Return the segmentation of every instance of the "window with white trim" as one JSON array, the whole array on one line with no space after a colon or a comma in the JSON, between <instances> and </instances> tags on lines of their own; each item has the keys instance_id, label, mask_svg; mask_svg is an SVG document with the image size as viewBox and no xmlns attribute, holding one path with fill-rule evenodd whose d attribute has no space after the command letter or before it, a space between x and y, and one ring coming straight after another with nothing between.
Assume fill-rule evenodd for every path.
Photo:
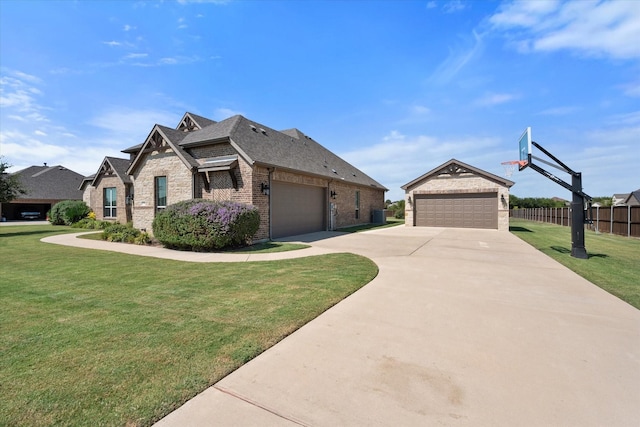
<instances>
[{"instance_id":1,"label":"window with white trim","mask_svg":"<svg viewBox=\"0 0 640 427\"><path fill-rule=\"evenodd\" d=\"M155 203L156 211L159 211L165 209L167 205L167 176L156 176L155 179Z\"/></svg>"},{"instance_id":2,"label":"window with white trim","mask_svg":"<svg viewBox=\"0 0 640 427\"><path fill-rule=\"evenodd\" d=\"M103 199L104 213L103 211L104 218L115 218L117 215L117 193L115 187L108 187L103 189Z\"/></svg>"}]
</instances>

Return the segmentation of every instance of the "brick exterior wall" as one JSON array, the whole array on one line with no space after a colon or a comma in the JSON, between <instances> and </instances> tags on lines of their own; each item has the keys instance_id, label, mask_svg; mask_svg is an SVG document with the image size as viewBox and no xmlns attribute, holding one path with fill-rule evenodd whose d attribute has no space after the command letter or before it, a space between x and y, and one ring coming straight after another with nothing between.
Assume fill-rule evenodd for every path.
<instances>
[{"instance_id":1,"label":"brick exterior wall","mask_svg":"<svg viewBox=\"0 0 640 427\"><path fill-rule=\"evenodd\" d=\"M408 202L410 197L413 202L415 194L453 194L491 192L497 192L498 214L498 230L504 231L508 231L509 227L509 208L508 204L509 196L509 189L508 187L473 173L462 173L458 175L450 175L446 174L429 177L407 189L405 192L405 226L413 226L414 222L414 206Z\"/></svg>"},{"instance_id":2,"label":"brick exterior wall","mask_svg":"<svg viewBox=\"0 0 640 427\"><path fill-rule=\"evenodd\" d=\"M269 239L270 217L269 196L261 193L261 184L270 184L276 181L323 187L328 189L327 194L332 190L337 193L336 199L331 199L336 205L337 209L334 228L338 228L371 222L372 210L384 209L384 191L287 171L278 170L270 171L267 167L250 165L242 156L238 156L238 166L232 170L238 184L235 189L229 171L208 172L205 177L209 183L208 190L203 174L199 173L193 175L189 169L170 148L166 147L146 154L141 160L132 177L134 183L135 195L132 217L134 227L145 230L152 233L152 223L155 216L155 176L167 176L167 205L195 197L218 201L228 200L252 205L258 208L260 215L260 227L254 239L257 241ZM224 143L190 149L189 153L202 165L207 158L238 154L229 143ZM360 191L360 207L359 218L355 217L355 191Z\"/></svg>"}]
</instances>

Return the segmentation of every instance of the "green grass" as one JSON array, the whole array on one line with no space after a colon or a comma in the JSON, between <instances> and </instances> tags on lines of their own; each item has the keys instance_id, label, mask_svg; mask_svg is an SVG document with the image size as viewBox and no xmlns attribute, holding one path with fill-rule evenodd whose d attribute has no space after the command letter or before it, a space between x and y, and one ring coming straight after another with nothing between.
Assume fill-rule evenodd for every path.
<instances>
[{"instance_id":1,"label":"green grass","mask_svg":"<svg viewBox=\"0 0 640 427\"><path fill-rule=\"evenodd\" d=\"M353 226L341 228L335 231L352 233L366 231L375 229L392 227L405 224L405 219L387 218L386 220L386 224L364 224Z\"/></svg>"},{"instance_id":2,"label":"green grass","mask_svg":"<svg viewBox=\"0 0 640 427\"><path fill-rule=\"evenodd\" d=\"M571 250L571 228L567 227L512 218L510 222L510 231L542 252L548 255L591 282L635 307L640 309L640 240L607 234L597 234L591 231L585 232L585 245L588 255L588 259L578 259L570 256Z\"/></svg>"},{"instance_id":3,"label":"green grass","mask_svg":"<svg viewBox=\"0 0 640 427\"><path fill-rule=\"evenodd\" d=\"M227 253L246 253L248 252L256 254L261 253L271 253L298 250L310 247L309 245L296 243L280 242L268 241L254 244L250 246L239 248L231 248L220 252ZM102 232L95 232L97 233L86 234L77 237L79 238L91 240L102 240Z\"/></svg>"},{"instance_id":4,"label":"green grass","mask_svg":"<svg viewBox=\"0 0 640 427\"><path fill-rule=\"evenodd\" d=\"M189 263L126 255L112 252L74 248L42 243L39 239L54 234L78 231L67 227L37 226L0 227L0 388L0 425L25 426L74 425L150 425L232 371L288 335L373 279L378 269L369 259L351 254L334 254L281 261L246 263Z\"/></svg>"}]
</instances>

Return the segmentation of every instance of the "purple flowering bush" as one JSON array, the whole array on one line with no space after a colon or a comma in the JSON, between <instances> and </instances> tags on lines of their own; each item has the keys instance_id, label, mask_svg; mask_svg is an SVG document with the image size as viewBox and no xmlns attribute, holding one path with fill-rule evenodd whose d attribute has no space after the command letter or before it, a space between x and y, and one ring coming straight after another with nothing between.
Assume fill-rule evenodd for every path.
<instances>
[{"instance_id":1,"label":"purple flowering bush","mask_svg":"<svg viewBox=\"0 0 640 427\"><path fill-rule=\"evenodd\" d=\"M210 251L227 247L247 245L258 230L260 221L258 209L253 206L229 201L217 202L200 199L193 199L168 206L165 210L157 214L152 225L155 238L161 242L164 246L172 249L198 251Z\"/></svg>"}]
</instances>

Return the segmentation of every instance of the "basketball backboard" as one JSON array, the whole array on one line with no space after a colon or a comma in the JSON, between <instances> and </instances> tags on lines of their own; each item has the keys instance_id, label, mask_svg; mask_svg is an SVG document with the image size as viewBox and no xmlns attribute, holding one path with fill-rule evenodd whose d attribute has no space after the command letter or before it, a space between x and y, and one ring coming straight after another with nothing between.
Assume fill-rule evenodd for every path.
<instances>
[{"instance_id":1,"label":"basketball backboard","mask_svg":"<svg viewBox=\"0 0 640 427\"><path fill-rule=\"evenodd\" d=\"M522 170L528 166L531 160L532 146L531 131L531 127L527 127L519 139L518 143L519 145L519 159L520 161L519 170Z\"/></svg>"}]
</instances>

